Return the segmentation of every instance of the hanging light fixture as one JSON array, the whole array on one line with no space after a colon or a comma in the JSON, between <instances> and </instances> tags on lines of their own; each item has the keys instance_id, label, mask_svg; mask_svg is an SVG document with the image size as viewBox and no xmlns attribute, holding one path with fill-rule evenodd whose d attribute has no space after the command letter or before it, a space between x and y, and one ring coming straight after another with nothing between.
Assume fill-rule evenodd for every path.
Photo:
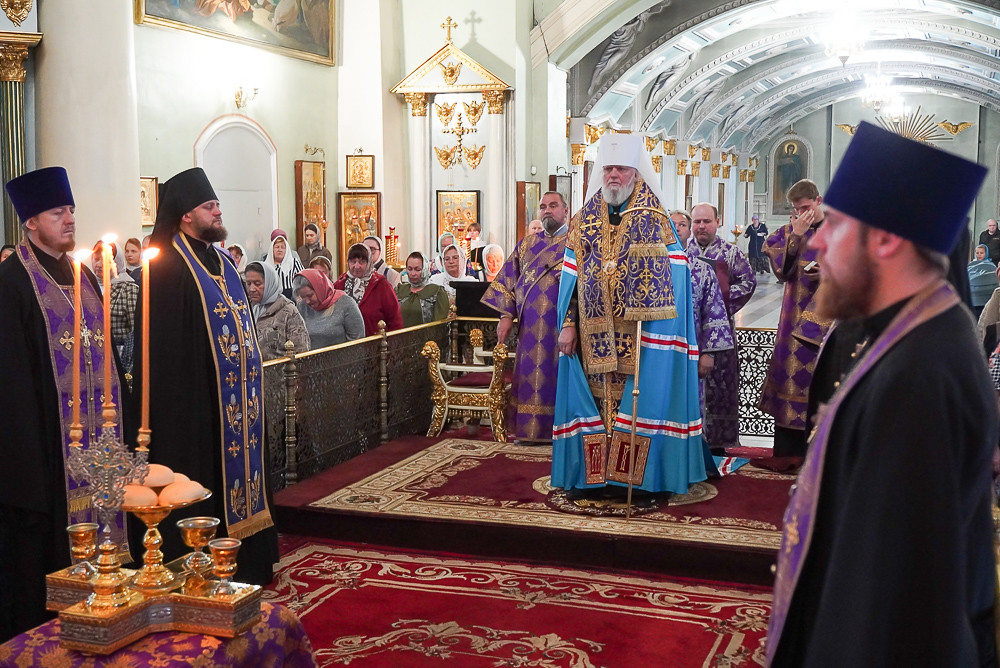
<instances>
[{"instance_id":1,"label":"hanging light fixture","mask_svg":"<svg viewBox=\"0 0 1000 668\"><path fill-rule=\"evenodd\" d=\"M859 21L860 9L855 9L853 2L847 1L838 6L826 27L822 41L825 45L825 55L836 57L845 68L848 60L862 52L864 47L864 40L858 35L864 35L865 31L859 29Z\"/></svg>"},{"instance_id":2,"label":"hanging light fixture","mask_svg":"<svg viewBox=\"0 0 1000 668\"><path fill-rule=\"evenodd\" d=\"M875 75L865 75L865 87L862 93L862 105L866 108L871 108L877 113L889 102L893 95L892 88L893 79L880 73L880 62L877 66L877 71Z\"/></svg>"}]
</instances>

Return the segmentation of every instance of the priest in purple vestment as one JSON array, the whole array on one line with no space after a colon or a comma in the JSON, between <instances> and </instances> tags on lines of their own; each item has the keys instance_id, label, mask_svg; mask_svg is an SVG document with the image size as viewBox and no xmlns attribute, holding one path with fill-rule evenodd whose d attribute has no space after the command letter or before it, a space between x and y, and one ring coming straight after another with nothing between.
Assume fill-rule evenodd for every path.
<instances>
[{"instance_id":1,"label":"priest in purple vestment","mask_svg":"<svg viewBox=\"0 0 1000 668\"><path fill-rule=\"evenodd\" d=\"M703 202L692 209L692 237L685 250L693 261L696 257L713 265L722 293L731 327L735 333L734 316L750 299L756 288L756 277L746 255L734 245L717 236L721 223L716 206ZM713 371L706 377L705 386L706 420L705 425L706 440L711 448L739 447L739 365L737 347L733 348L715 355Z\"/></svg>"},{"instance_id":2,"label":"priest in purple vestment","mask_svg":"<svg viewBox=\"0 0 1000 668\"><path fill-rule=\"evenodd\" d=\"M820 274L816 249L807 247L823 222L822 198L814 181L803 179L788 189L787 198L794 208L794 213L789 223L780 228L766 240L762 251L770 258L776 278L785 285L773 354L758 405L760 410L775 417L774 456L804 456L807 442L806 415L809 388L813 375L820 346L831 324L831 320L818 314L815 295L820 283Z\"/></svg>"},{"instance_id":3,"label":"priest in purple vestment","mask_svg":"<svg viewBox=\"0 0 1000 668\"><path fill-rule=\"evenodd\" d=\"M558 360L557 340L561 323L557 321L557 305L562 262L568 230L568 205L558 192L547 192L540 201L539 210L543 226L543 233L525 235L483 295L482 302L498 311L501 315L498 327L498 341L504 341L510 333L514 318L518 320L518 340L512 389L512 416L509 429L517 443L551 443Z\"/></svg>"}]
</instances>

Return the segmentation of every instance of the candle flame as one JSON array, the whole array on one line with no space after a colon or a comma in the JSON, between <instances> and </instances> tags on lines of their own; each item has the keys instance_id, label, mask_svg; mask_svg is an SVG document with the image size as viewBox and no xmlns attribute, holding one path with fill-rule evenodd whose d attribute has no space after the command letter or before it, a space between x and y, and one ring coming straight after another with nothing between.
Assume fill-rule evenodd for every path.
<instances>
[{"instance_id":1,"label":"candle flame","mask_svg":"<svg viewBox=\"0 0 1000 668\"><path fill-rule=\"evenodd\" d=\"M91 255L91 251L86 249L78 249L72 253L72 256L76 262L81 263L81 264L88 260Z\"/></svg>"},{"instance_id":2,"label":"candle flame","mask_svg":"<svg viewBox=\"0 0 1000 668\"><path fill-rule=\"evenodd\" d=\"M107 233L100 238L102 242L109 245L113 243L118 239L118 235L114 233Z\"/></svg>"},{"instance_id":3,"label":"candle flame","mask_svg":"<svg viewBox=\"0 0 1000 668\"><path fill-rule=\"evenodd\" d=\"M156 247L150 247L142 252L141 257L144 260L150 260L156 257L159 253L160 249Z\"/></svg>"}]
</instances>

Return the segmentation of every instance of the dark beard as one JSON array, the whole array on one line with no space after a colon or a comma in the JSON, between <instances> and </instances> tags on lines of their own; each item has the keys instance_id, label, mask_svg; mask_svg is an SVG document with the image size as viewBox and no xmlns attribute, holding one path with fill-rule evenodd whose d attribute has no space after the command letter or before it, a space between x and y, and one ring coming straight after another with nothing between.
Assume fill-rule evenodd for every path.
<instances>
[{"instance_id":1,"label":"dark beard","mask_svg":"<svg viewBox=\"0 0 1000 668\"><path fill-rule=\"evenodd\" d=\"M200 239L207 243L213 243L225 241L228 236L228 230L224 227L217 228L213 227L209 227L201 232Z\"/></svg>"}]
</instances>

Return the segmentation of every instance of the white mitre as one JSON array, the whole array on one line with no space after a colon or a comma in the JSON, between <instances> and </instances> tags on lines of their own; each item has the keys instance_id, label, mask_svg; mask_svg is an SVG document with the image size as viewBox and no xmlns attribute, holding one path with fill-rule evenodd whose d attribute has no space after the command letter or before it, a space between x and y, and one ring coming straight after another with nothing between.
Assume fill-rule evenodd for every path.
<instances>
[{"instance_id":1,"label":"white mitre","mask_svg":"<svg viewBox=\"0 0 1000 668\"><path fill-rule=\"evenodd\" d=\"M588 202L603 185L603 166L617 165L635 168L662 205L663 201L660 185L660 175L655 172L648 152L645 148L644 136L636 134L622 134L607 132L599 138L598 156L592 170L584 202Z\"/></svg>"}]
</instances>

